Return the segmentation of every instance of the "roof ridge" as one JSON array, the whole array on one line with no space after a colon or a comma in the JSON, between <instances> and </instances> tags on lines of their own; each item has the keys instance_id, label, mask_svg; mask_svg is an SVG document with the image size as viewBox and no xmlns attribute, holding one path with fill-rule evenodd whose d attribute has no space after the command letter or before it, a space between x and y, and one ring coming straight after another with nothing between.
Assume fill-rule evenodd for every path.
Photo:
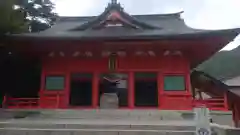
<instances>
[{"instance_id":1,"label":"roof ridge","mask_svg":"<svg viewBox=\"0 0 240 135\"><path fill-rule=\"evenodd\" d=\"M102 13L98 16L79 26L71 30L75 31L91 29L93 29L98 28L96 29L107 27L110 25L119 24L125 26L123 27L127 27L137 29L151 29L158 28L144 22L139 21L137 18L125 12L123 8L120 3L116 3L116 1L112 3L109 3L108 5Z\"/></svg>"},{"instance_id":2,"label":"roof ridge","mask_svg":"<svg viewBox=\"0 0 240 135\"><path fill-rule=\"evenodd\" d=\"M144 17L142 18L147 17L154 17L154 18L156 17L163 18L161 17L166 18L176 18L180 17L180 15L184 12L182 11L174 13L158 14L144 14L130 15L133 17L139 18ZM88 20L99 16L60 16L59 19L59 21L73 21L82 20L80 21L84 20Z\"/></svg>"}]
</instances>

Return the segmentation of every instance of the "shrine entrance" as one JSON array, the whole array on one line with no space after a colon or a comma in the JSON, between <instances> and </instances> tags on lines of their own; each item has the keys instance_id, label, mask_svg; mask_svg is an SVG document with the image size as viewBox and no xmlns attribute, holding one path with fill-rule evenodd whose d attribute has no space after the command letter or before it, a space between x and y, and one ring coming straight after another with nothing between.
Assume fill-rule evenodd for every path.
<instances>
[{"instance_id":1,"label":"shrine entrance","mask_svg":"<svg viewBox=\"0 0 240 135\"><path fill-rule=\"evenodd\" d=\"M74 107L79 106L84 107L88 107L92 106L92 81L93 75L90 73L73 73L71 74L70 87L70 106Z\"/></svg>"},{"instance_id":2,"label":"shrine entrance","mask_svg":"<svg viewBox=\"0 0 240 135\"><path fill-rule=\"evenodd\" d=\"M120 108L123 107L128 107L128 74L124 73L103 73L99 75L99 88L98 86L99 94L98 92L99 98L98 96L99 103L98 101L100 107L100 102L101 96L105 93L116 93L118 98L118 105Z\"/></svg>"},{"instance_id":3,"label":"shrine entrance","mask_svg":"<svg viewBox=\"0 0 240 135\"><path fill-rule=\"evenodd\" d=\"M138 107L158 107L158 94L157 77L157 73L152 72L136 72L134 76L134 84L135 88L134 92L135 106Z\"/></svg>"}]
</instances>

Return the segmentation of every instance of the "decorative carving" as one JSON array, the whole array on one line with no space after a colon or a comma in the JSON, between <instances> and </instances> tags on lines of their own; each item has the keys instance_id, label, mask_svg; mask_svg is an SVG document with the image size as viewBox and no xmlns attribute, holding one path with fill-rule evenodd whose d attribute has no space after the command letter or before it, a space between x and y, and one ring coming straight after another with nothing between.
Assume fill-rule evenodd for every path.
<instances>
[{"instance_id":1,"label":"decorative carving","mask_svg":"<svg viewBox=\"0 0 240 135\"><path fill-rule=\"evenodd\" d=\"M51 52L47 55L50 57L54 57L55 56L55 52Z\"/></svg>"},{"instance_id":2,"label":"decorative carving","mask_svg":"<svg viewBox=\"0 0 240 135\"><path fill-rule=\"evenodd\" d=\"M59 55L62 57L66 56L65 55L65 53L63 52L59 52Z\"/></svg>"},{"instance_id":3,"label":"decorative carving","mask_svg":"<svg viewBox=\"0 0 240 135\"><path fill-rule=\"evenodd\" d=\"M156 56L155 52L153 51L148 51L148 54L151 56Z\"/></svg>"},{"instance_id":4,"label":"decorative carving","mask_svg":"<svg viewBox=\"0 0 240 135\"><path fill-rule=\"evenodd\" d=\"M73 30L74 31L92 29L99 29L108 27L119 26L128 28L139 29L154 29L158 28L158 27L147 24L143 22L138 21L137 19L128 14L123 11L123 9L119 3L117 3L117 0L112 0L111 3L109 3L107 7L103 13L94 19L71 30Z\"/></svg>"},{"instance_id":5,"label":"decorative carving","mask_svg":"<svg viewBox=\"0 0 240 135\"><path fill-rule=\"evenodd\" d=\"M146 54L142 51L138 51L134 53L136 54L134 55L140 56L144 56Z\"/></svg>"},{"instance_id":6,"label":"decorative carving","mask_svg":"<svg viewBox=\"0 0 240 135\"><path fill-rule=\"evenodd\" d=\"M126 52L124 51L119 51L118 50L117 55L121 57L125 57L126 56Z\"/></svg>"},{"instance_id":7,"label":"decorative carving","mask_svg":"<svg viewBox=\"0 0 240 135\"><path fill-rule=\"evenodd\" d=\"M81 54L79 53L81 52L77 51L73 53L73 57L77 57Z\"/></svg>"},{"instance_id":8,"label":"decorative carving","mask_svg":"<svg viewBox=\"0 0 240 135\"><path fill-rule=\"evenodd\" d=\"M182 54L182 52L178 50L166 50L163 55L165 56L172 55L177 55L181 56Z\"/></svg>"},{"instance_id":9,"label":"decorative carving","mask_svg":"<svg viewBox=\"0 0 240 135\"><path fill-rule=\"evenodd\" d=\"M89 51L86 51L85 54L87 57L92 57L93 55L93 53Z\"/></svg>"},{"instance_id":10,"label":"decorative carving","mask_svg":"<svg viewBox=\"0 0 240 135\"><path fill-rule=\"evenodd\" d=\"M166 51L165 51L163 55L166 56L170 55L170 51L168 50Z\"/></svg>"},{"instance_id":11,"label":"decorative carving","mask_svg":"<svg viewBox=\"0 0 240 135\"><path fill-rule=\"evenodd\" d=\"M107 16L107 20L116 21L116 20L121 18L121 17L117 11L113 11Z\"/></svg>"},{"instance_id":12,"label":"decorative carving","mask_svg":"<svg viewBox=\"0 0 240 135\"><path fill-rule=\"evenodd\" d=\"M177 55L181 56L182 54L182 52L178 50L177 50L173 52L173 55Z\"/></svg>"},{"instance_id":13,"label":"decorative carving","mask_svg":"<svg viewBox=\"0 0 240 135\"><path fill-rule=\"evenodd\" d=\"M110 55L112 53L109 51L103 51L102 54L103 57L106 57Z\"/></svg>"}]
</instances>

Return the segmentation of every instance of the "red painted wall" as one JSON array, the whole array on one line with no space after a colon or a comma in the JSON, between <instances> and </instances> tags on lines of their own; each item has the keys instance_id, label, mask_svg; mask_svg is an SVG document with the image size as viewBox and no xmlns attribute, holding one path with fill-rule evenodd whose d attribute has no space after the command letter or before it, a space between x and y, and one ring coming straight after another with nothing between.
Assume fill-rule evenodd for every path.
<instances>
[{"instance_id":1,"label":"red painted wall","mask_svg":"<svg viewBox=\"0 0 240 135\"><path fill-rule=\"evenodd\" d=\"M117 64L118 62L118 70L123 71L159 71L161 68L161 64L162 60L157 57L158 58L150 57L128 57L126 58L119 58Z\"/></svg>"},{"instance_id":2,"label":"red painted wall","mask_svg":"<svg viewBox=\"0 0 240 135\"><path fill-rule=\"evenodd\" d=\"M70 82L70 74L73 73L78 73L91 72L89 73L95 72L106 71L108 67L108 60L103 58L104 59L82 59L52 58L47 58L42 60L42 82L41 86L40 97L41 101L40 102L40 106L44 108L48 108L55 107L57 102L59 103L58 109L59 108L67 108L69 103ZM45 87L45 77L48 75L64 75L66 79L65 80L65 88L61 93L49 91L45 90L44 85ZM54 98L50 100L50 96ZM55 101L54 99L55 96ZM56 101L59 100L61 101Z\"/></svg>"},{"instance_id":3,"label":"red painted wall","mask_svg":"<svg viewBox=\"0 0 240 135\"><path fill-rule=\"evenodd\" d=\"M190 109L192 105L191 102L192 102L190 90L190 70L188 60L180 56L175 56L167 57L135 57L117 58L117 67L116 72L124 72L129 74L129 107L134 109L134 100L133 93L134 87L133 82L134 82L133 78L134 72L158 72L158 80L159 102L159 109ZM95 86L98 82L96 75L100 73L104 73L108 72L108 58L95 59L91 58L81 59L74 59L64 58L58 57L60 58L47 58L42 60L42 85L40 93L41 107L48 108L54 106L58 108L67 108L69 103L69 98L70 86L69 84L70 74L76 72L84 72L95 73L95 77L93 79ZM55 100L47 100L49 92L44 89L45 84L45 79L46 75L65 75L66 79L65 84L66 86L64 90L60 93L55 92ZM186 82L186 91L173 91L167 92L163 90L163 77L168 74L177 75L184 75ZM97 98L97 87L93 87L94 91L93 97ZM97 107L97 100L93 98L93 107ZM58 107L54 103L58 102ZM51 93L54 95L54 92Z\"/></svg>"},{"instance_id":4,"label":"red painted wall","mask_svg":"<svg viewBox=\"0 0 240 135\"><path fill-rule=\"evenodd\" d=\"M162 85L162 88L163 92L162 95L160 95L161 104L162 102L161 107L163 109L177 109L175 110L181 109L179 110L191 109L192 107L191 85L190 82L190 66L188 61L184 57L170 56L163 59L162 70L162 76L167 75L181 75L185 76L185 86L186 90L184 91L164 91L163 88L164 89Z\"/></svg>"}]
</instances>

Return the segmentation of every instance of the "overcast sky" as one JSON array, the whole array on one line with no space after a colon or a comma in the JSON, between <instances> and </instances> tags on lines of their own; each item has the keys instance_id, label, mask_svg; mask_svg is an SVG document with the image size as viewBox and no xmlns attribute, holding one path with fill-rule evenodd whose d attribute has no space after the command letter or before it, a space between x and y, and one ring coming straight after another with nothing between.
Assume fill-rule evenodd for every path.
<instances>
[{"instance_id":1,"label":"overcast sky","mask_svg":"<svg viewBox=\"0 0 240 135\"><path fill-rule=\"evenodd\" d=\"M132 14L151 14L172 13L181 11L185 11L182 15L187 25L194 28L209 29L220 29L240 27L240 0L117 0L121 3L127 13ZM79 16L98 15L103 11L107 4L110 0L52 0L56 5L56 12L61 16ZM225 47L224 50L230 50L240 45L240 35L236 39Z\"/></svg>"}]
</instances>

